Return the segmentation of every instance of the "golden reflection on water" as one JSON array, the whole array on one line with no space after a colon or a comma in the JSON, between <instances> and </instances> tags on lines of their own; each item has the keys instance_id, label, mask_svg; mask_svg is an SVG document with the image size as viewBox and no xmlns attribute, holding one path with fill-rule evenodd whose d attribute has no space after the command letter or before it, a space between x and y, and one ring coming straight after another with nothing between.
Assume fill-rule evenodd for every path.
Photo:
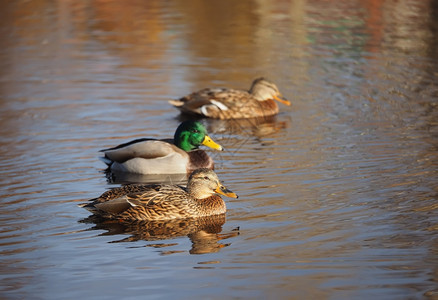
<instances>
[{"instance_id":1,"label":"golden reflection on water","mask_svg":"<svg viewBox=\"0 0 438 300\"><path fill-rule=\"evenodd\" d=\"M88 296L100 295L99 285L115 296L138 295L207 298L219 288L225 297L249 297L346 298L378 296L391 299L403 294L413 298L436 294L436 255L437 145L437 4L433 1L352 1L337 3L322 1L103 1L33 1L2 2L0 13L0 122L1 194L0 215L4 224L1 236L3 263L0 267L5 279L0 291L22 298L62 294L69 298L83 297L79 290L86 290ZM213 154L220 177L235 187L242 199L228 201L227 219L207 228L193 224L122 226L118 224L86 224L77 222L87 215L75 205L115 184L149 179L114 176L106 179L97 150L140 137L169 137L183 118L166 101L206 87L243 88L257 76L269 76L293 104L272 119L232 121L203 120L209 130L228 151ZM162 286L163 278L177 287L185 286L191 289L172 294L172 290L147 290L150 285ZM167 255L157 260L155 249ZM187 253L207 254L197 259ZM50 285L50 294L41 286ZM180 179L168 178L172 184ZM197 273L213 269L214 273Z\"/></svg>"}]
</instances>

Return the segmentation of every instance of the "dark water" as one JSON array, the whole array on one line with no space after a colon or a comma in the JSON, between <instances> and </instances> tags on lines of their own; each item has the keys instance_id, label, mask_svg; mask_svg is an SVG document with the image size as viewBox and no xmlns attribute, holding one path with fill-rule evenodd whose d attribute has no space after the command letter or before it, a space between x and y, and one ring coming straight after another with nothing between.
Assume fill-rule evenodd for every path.
<instances>
[{"instance_id":1,"label":"dark water","mask_svg":"<svg viewBox=\"0 0 438 300\"><path fill-rule=\"evenodd\" d=\"M434 1L305 1L45 1L4 1L0 5L0 160L0 208L1 298L73 299L78 298L202 298L377 299L438 298L438 201L438 4ZM95 224L78 204L120 184L107 181L97 151L139 137L170 137L182 118L166 101L205 87L248 88L254 77L268 76L293 103L291 107L282 106L280 115L263 123L203 120L213 137L228 150L222 153L210 152L216 161L218 176L241 198L227 199L228 211L225 219L151 226L123 226L119 224Z\"/></svg>"}]
</instances>

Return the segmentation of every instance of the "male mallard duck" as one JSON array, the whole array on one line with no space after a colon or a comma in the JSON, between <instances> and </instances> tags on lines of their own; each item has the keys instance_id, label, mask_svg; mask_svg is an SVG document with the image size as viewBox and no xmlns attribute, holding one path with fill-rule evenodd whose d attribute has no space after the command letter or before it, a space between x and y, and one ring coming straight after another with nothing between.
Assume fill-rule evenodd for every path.
<instances>
[{"instance_id":1,"label":"male mallard duck","mask_svg":"<svg viewBox=\"0 0 438 300\"><path fill-rule=\"evenodd\" d=\"M237 198L237 195L222 185L214 171L206 168L202 168L194 171L190 176L188 181L187 188L174 185L128 185L113 189L103 193L100 197L90 200L93 202L82 204L81 206L102 217L112 219L151 221L201 217L222 214L226 212L226 204L218 194L220 194L230 197Z\"/></svg>"},{"instance_id":2,"label":"male mallard duck","mask_svg":"<svg viewBox=\"0 0 438 300\"><path fill-rule=\"evenodd\" d=\"M181 112L186 113L200 115L206 117L222 119L228 119L247 118L271 116L279 113L279 109L274 99L286 105L290 105L289 101L283 98L276 85L265 78L259 78L254 80L249 91L220 88L208 88L195 92L177 100L171 100L168 102L178 108Z\"/></svg>"},{"instance_id":3,"label":"male mallard duck","mask_svg":"<svg viewBox=\"0 0 438 300\"><path fill-rule=\"evenodd\" d=\"M208 136L205 128L201 123L192 121L185 121L178 126L173 139L160 140L144 138L135 140L109 149L100 150L105 154L104 160L109 166L111 170L141 174L189 174L194 170L198 168L214 168L214 162L205 151L198 149L201 144L217 150L222 150L222 147L216 143Z\"/></svg>"}]
</instances>

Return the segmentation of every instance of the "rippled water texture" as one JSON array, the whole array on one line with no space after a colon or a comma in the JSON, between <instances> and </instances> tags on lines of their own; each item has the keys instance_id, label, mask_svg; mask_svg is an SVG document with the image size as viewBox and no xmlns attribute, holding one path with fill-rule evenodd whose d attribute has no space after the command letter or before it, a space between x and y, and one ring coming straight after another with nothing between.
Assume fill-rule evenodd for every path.
<instances>
[{"instance_id":1,"label":"rippled water texture","mask_svg":"<svg viewBox=\"0 0 438 300\"><path fill-rule=\"evenodd\" d=\"M438 5L433 0L343 1L102 1L16 1L0 3L0 138L1 298L75 299L80 298L191 298L388 299L438 298L437 196L438 192ZM149 178L106 178L98 150L141 137L170 137L183 117L166 102L205 87L248 88L253 78L267 76L278 85L283 95L294 103L289 107L281 105L278 117L259 121L225 121L203 120L212 137L225 147L225 152L208 151L215 160L218 175L228 187L240 195L240 199L227 199L227 218L160 224L99 223L89 218L89 212L77 205L123 182L153 180Z\"/></svg>"}]
</instances>

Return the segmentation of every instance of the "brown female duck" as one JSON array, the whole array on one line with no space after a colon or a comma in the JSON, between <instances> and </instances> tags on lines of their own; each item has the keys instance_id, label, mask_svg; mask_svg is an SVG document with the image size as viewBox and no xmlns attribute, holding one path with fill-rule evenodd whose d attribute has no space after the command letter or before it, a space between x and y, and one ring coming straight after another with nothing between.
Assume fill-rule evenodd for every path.
<instances>
[{"instance_id":1,"label":"brown female duck","mask_svg":"<svg viewBox=\"0 0 438 300\"><path fill-rule=\"evenodd\" d=\"M194 114L206 117L221 119L232 119L245 118L262 117L276 115L279 111L278 106L274 99L286 105L290 105L289 101L283 98L276 85L267 79L263 78L259 78L254 80L249 91L221 88L207 88L193 93L179 99L168 101L174 106L179 109L182 113Z\"/></svg>"},{"instance_id":2,"label":"brown female duck","mask_svg":"<svg viewBox=\"0 0 438 300\"><path fill-rule=\"evenodd\" d=\"M102 217L112 219L120 219L129 221L138 220L144 221L165 220L202 217L222 214L226 212L226 206L224 201L218 194L224 195L230 197L237 198L238 196L222 185L214 171L206 168L202 168L194 171L190 176L188 181L187 188L174 185L129 185L107 191L97 198L91 200L91 203L82 204L81 206Z\"/></svg>"}]
</instances>

